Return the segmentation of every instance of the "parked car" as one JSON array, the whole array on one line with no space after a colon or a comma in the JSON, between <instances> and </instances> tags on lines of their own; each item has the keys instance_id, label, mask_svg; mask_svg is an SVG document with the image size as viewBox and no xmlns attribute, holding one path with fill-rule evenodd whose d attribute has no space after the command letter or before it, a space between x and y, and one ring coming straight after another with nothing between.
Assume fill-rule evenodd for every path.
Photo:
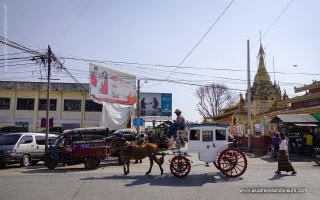
<instances>
[{"instance_id":1,"label":"parked car","mask_svg":"<svg viewBox=\"0 0 320 200\"><path fill-rule=\"evenodd\" d=\"M106 142L106 138L109 133L109 129L105 127L92 127L90 128L78 128L71 130L67 130L57 137L47 150L45 158L45 166L50 169L54 169L59 163L66 165L74 165L83 163L86 169L92 169L99 166L101 161L111 154L111 150Z\"/></svg>"},{"instance_id":2,"label":"parked car","mask_svg":"<svg viewBox=\"0 0 320 200\"><path fill-rule=\"evenodd\" d=\"M36 165L40 161L44 161L45 151L45 134L41 133L10 133L0 136L0 167L6 167L7 164L15 164L20 163L20 166L25 167L29 165ZM58 136L49 133L49 144Z\"/></svg>"}]
</instances>

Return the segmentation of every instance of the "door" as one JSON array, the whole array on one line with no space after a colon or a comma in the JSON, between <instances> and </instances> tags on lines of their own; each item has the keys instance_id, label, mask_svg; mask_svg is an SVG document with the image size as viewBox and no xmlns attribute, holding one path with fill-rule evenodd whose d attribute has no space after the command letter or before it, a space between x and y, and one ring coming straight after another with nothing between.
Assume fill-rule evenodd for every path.
<instances>
[{"instance_id":1,"label":"door","mask_svg":"<svg viewBox=\"0 0 320 200\"><path fill-rule=\"evenodd\" d=\"M201 161L210 162L214 161L216 158L216 144L214 140L214 129L210 128L212 129L206 130L202 130L201 133L201 147L200 151L199 158Z\"/></svg>"},{"instance_id":2,"label":"door","mask_svg":"<svg viewBox=\"0 0 320 200\"><path fill-rule=\"evenodd\" d=\"M17 153L17 155L21 156L25 154L28 154L32 156L34 153L36 146L35 148L35 144L34 137L31 135L25 135L24 137L23 135L19 142L16 153Z\"/></svg>"},{"instance_id":3,"label":"door","mask_svg":"<svg viewBox=\"0 0 320 200\"><path fill-rule=\"evenodd\" d=\"M36 135L35 137L36 145L34 154L33 159L39 160L43 158L45 153L45 136L43 135Z\"/></svg>"},{"instance_id":4,"label":"door","mask_svg":"<svg viewBox=\"0 0 320 200\"><path fill-rule=\"evenodd\" d=\"M228 146L228 141L227 130L225 129L215 129L215 135L214 133L216 144L216 149L217 153L219 153L226 149Z\"/></svg>"}]
</instances>

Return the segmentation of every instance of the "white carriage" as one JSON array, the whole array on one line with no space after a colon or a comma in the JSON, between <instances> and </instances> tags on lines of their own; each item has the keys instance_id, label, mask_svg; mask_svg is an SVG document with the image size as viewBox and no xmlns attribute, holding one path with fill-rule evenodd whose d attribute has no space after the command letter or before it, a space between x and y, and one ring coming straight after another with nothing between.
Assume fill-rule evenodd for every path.
<instances>
[{"instance_id":1,"label":"white carriage","mask_svg":"<svg viewBox=\"0 0 320 200\"><path fill-rule=\"evenodd\" d=\"M188 175L191 169L191 165L189 159L184 156L184 153L198 153L199 160L203 161L208 163L213 162L217 169L221 171L225 175L232 178L238 177L242 175L246 170L247 166L247 160L245 154L241 151L236 148L230 147L228 146L233 142L233 138L226 128L229 128L225 125L215 124L194 124L188 126L188 149L180 151L179 155L173 157L170 163L170 171L175 177L182 178Z\"/></svg>"}]
</instances>

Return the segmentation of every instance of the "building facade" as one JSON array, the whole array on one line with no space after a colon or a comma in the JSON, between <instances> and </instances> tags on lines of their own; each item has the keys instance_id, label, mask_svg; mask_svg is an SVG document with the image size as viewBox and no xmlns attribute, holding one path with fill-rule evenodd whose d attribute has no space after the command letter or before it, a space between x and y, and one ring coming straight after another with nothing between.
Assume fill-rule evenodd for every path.
<instances>
[{"instance_id":1,"label":"building facade","mask_svg":"<svg viewBox=\"0 0 320 200\"><path fill-rule=\"evenodd\" d=\"M46 126L47 88L47 83L41 82L22 82L0 81L0 128L2 132L6 132L10 129L21 131L37 132L41 132L45 130ZM80 127L89 127L98 126L101 114L102 107L101 105L90 100L88 92L88 84L83 84L84 87L74 83L51 83L50 102L50 106L49 119L50 117L49 127L53 130L61 130Z\"/></svg>"}]
</instances>

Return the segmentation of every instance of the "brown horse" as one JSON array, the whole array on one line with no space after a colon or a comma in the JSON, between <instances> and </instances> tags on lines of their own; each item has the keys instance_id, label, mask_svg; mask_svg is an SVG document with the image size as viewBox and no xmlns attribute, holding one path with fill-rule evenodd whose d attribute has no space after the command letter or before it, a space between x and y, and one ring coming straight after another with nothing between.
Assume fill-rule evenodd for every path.
<instances>
[{"instance_id":1,"label":"brown horse","mask_svg":"<svg viewBox=\"0 0 320 200\"><path fill-rule=\"evenodd\" d=\"M157 145L152 143L148 143L141 145L137 145L132 143L126 142L121 144L121 142L119 142L124 140L119 140L117 143L117 147L118 149L122 149L121 154L123 156L124 160L123 168L124 170L124 175L125 175L129 174L129 170L130 160L140 160L146 157L149 157L150 164L150 168L149 169L146 173L146 175L150 174L153 166L153 162L157 163L160 169L161 173L162 176L163 172L163 169L161 165L163 164L164 160L164 153L159 153L158 150ZM157 155L161 155L161 157L157 159Z\"/></svg>"}]
</instances>

